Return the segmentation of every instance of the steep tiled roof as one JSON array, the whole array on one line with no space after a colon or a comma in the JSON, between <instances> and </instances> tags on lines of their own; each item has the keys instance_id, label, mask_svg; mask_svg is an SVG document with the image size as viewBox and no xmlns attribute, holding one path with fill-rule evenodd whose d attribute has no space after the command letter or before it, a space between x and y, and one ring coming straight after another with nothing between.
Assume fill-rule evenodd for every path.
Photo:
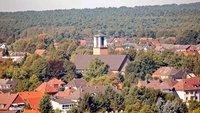
<instances>
[{"instance_id":1,"label":"steep tiled roof","mask_svg":"<svg viewBox=\"0 0 200 113\"><path fill-rule=\"evenodd\" d=\"M87 84L86 80L85 80L81 78L82 79L74 79L70 81L67 85L67 87L78 87L76 88L81 87L85 87Z\"/></svg>"},{"instance_id":2,"label":"steep tiled roof","mask_svg":"<svg viewBox=\"0 0 200 113\"><path fill-rule=\"evenodd\" d=\"M50 80L47 82L49 85L59 85L60 84L65 85L66 83L61 80L56 79L58 78L54 78Z\"/></svg>"},{"instance_id":3,"label":"steep tiled roof","mask_svg":"<svg viewBox=\"0 0 200 113\"><path fill-rule=\"evenodd\" d=\"M42 98L43 97L39 97L37 98L29 98L28 101L32 109L37 110L39 107L40 102Z\"/></svg>"},{"instance_id":4,"label":"steep tiled roof","mask_svg":"<svg viewBox=\"0 0 200 113\"><path fill-rule=\"evenodd\" d=\"M59 93L55 94L55 96L64 97L68 96L77 90L72 87L71 87L62 92L57 92Z\"/></svg>"},{"instance_id":5,"label":"steep tiled roof","mask_svg":"<svg viewBox=\"0 0 200 113\"><path fill-rule=\"evenodd\" d=\"M19 95L17 94L3 93L5 94L0 94L0 104L4 104L6 106L2 109L0 109L1 110L7 110L10 106L13 102L14 104L14 102L17 98ZM20 98L20 97L19 96L19 98ZM20 101L20 103L21 103L21 102Z\"/></svg>"},{"instance_id":6,"label":"steep tiled roof","mask_svg":"<svg viewBox=\"0 0 200 113\"><path fill-rule=\"evenodd\" d=\"M19 92L19 96L24 100L26 101L27 99L34 98L38 98L43 97L44 93L32 91L33 92Z\"/></svg>"},{"instance_id":7,"label":"steep tiled roof","mask_svg":"<svg viewBox=\"0 0 200 113\"><path fill-rule=\"evenodd\" d=\"M146 81L139 81L138 85L136 86L141 87L152 88L156 90L168 90L173 88L173 87L177 82L178 81L170 80L162 80L164 81L158 80L150 80Z\"/></svg>"},{"instance_id":8,"label":"steep tiled roof","mask_svg":"<svg viewBox=\"0 0 200 113\"><path fill-rule=\"evenodd\" d=\"M46 82L43 83L34 90L37 91L44 93L53 93L57 92L57 89L52 86L53 85L50 85Z\"/></svg>"},{"instance_id":9,"label":"steep tiled roof","mask_svg":"<svg viewBox=\"0 0 200 113\"><path fill-rule=\"evenodd\" d=\"M31 108L37 110L39 105L40 101L42 98L44 94L45 93L37 92L31 91L33 92L20 92L19 95L22 99L30 104Z\"/></svg>"},{"instance_id":10,"label":"steep tiled roof","mask_svg":"<svg viewBox=\"0 0 200 113\"><path fill-rule=\"evenodd\" d=\"M152 76L155 77L161 78L159 77L163 76L167 76L174 75L178 72L174 67L161 67L156 71L154 72Z\"/></svg>"},{"instance_id":11,"label":"steep tiled roof","mask_svg":"<svg viewBox=\"0 0 200 113\"><path fill-rule=\"evenodd\" d=\"M188 78L190 79L185 79L181 81L180 81L174 86L175 90L180 91L187 91L192 90L197 91L195 90L200 90L200 76L196 76L198 77Z\"/></svg>"},{"instance_id":12,"label":"steep tiled roof","mask_svg":"<svg viewBox=\"0 0 200 113\"><path fill-rule=\"evenodd\" d=\"M126 55L78 55L75 59L74 63L77 69L83 70L87 68L87 67L90 63L90 62L96 58L100 59L102 61L110 67L109 69L112 71L121 71L122 68L124 64L127 60L127 59Z\"/></svg>"}]
</instances>

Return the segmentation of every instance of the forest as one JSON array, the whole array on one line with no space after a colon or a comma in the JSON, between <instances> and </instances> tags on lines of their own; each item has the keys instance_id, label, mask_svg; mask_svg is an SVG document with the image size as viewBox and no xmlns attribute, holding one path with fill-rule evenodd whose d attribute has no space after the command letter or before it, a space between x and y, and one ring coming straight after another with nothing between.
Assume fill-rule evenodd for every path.
<instances>
[{"instance_id":1,"label":"forest","mask_svg":"<svg viewBox=\"0 0 200 113\"><path fill-rule=\"evenodd\" d=\"M80 39L91 38L96 32L100 30L109 36L125 37L126 36L131 38L144 36L156 38L161 37L169 37L174 36L180 39L186 30L191 30L195 31L199 33L200 29L200 3L192 3L190 4L182 4L180 5L174 4L158 6L144 6L128 7L112 8L114 7L106 8L84 9L56 10L40 11L11 12L0 12L0 37L1 41L6 41L8 38L11 39L27 38L44 33L53 39L65 38Z\"/></svg>"}]
</instances>

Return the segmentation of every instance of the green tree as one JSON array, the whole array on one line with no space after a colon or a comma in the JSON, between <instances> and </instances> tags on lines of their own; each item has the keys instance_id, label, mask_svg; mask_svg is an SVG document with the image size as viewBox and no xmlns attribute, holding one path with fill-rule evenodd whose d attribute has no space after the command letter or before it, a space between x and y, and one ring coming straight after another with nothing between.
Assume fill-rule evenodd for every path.
<instances>
[{"instance_id":1,"label":"green tree","mask_svg":"<svg viewBox=\"0 0 200 113\"><path fill-rule=\"evenodd\" d=\"M93 60L92 60L89 65L86 69L83 75L83 77L87 80L89 80L91 78L101 76L104 74L107 74L109 69L109 66L105 64L103 63L105 62L103 62L97 58Z\"/></svg>"},{"instance_id":2,"label":"green tree","mask_svg":"<svg viewBox=\"0 0 200 113\"><path fill-rule=\"evenodd\" d=\"M39 106L39 111L42 113L54 113L54 111L51 104L50 97L48 94L45 94L41 100Z\"/></svg>"},{"instance_id":3,"label":"green tree","mask_svg":"<svg viewBox=\"0 0 200 113\"><path fill-rule=\"evenodd\" d=\"M152 58L148 57L146 57L146 56L142 58L141 61L136 62L132 62L128 64L125 71L127 76L130 75L135 77L139 77L140 79L144 80L147 74L152 74L159 66Z\"/></svg>"},{"instance_id":4,"label":"green tree","mask_svg":"<svg viewBox=\"0 0 200 113\"><path fill-rule=\"evenodd\" d=\"M39 79L42 80L46 79L47 77L46 78L47 72L47 64L45 60L46 59L40 58L36 60L35 60L31 66L32 73L38 76Z\"/></svg>"}]
</instances>

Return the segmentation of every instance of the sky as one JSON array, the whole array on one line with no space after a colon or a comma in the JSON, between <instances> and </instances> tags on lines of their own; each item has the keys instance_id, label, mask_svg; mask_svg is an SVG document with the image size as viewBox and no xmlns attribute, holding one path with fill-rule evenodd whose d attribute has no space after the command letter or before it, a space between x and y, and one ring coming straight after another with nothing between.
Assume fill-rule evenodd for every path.
<instances>
[{"instance_id":1,"label":"sky","mask_svg":"<svg viewBox=\"0 0 200 113\"><path fill-rule=\"evenodd\" d=\"M0 0L0 12L7 12L22 11L33 10L38 11L45 10L64 9L70 9L74 8L79 9L87 8L106 7L119 7L123 6L132 7L136 6L153 5L159 5L177 3L175 4L189 3L200 2L200 0Z\"/></svg>"}]
</instances>

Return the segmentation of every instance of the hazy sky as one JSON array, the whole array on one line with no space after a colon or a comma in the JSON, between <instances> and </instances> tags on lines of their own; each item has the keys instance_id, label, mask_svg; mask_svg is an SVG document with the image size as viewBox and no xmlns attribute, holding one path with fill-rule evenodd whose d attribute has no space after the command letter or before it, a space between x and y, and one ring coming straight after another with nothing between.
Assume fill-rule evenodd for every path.
<instances>
[{"instance_id":1,"label":"hazy sky","mask_svg":"<svg viewBox=\"0 0 200 113\"><path fill-rule=\"evenodd\" d=\"M11 11L16 11L35 10L43 10L62 9L67 9L77 8L79 9L84 8L88 8L105 7L115 7L126 6L130 7L148 5L159 5L177 3L175 4L187 3L200 2L200 0L0 0L0 12Z\"/></svg>"}]
</instances>

